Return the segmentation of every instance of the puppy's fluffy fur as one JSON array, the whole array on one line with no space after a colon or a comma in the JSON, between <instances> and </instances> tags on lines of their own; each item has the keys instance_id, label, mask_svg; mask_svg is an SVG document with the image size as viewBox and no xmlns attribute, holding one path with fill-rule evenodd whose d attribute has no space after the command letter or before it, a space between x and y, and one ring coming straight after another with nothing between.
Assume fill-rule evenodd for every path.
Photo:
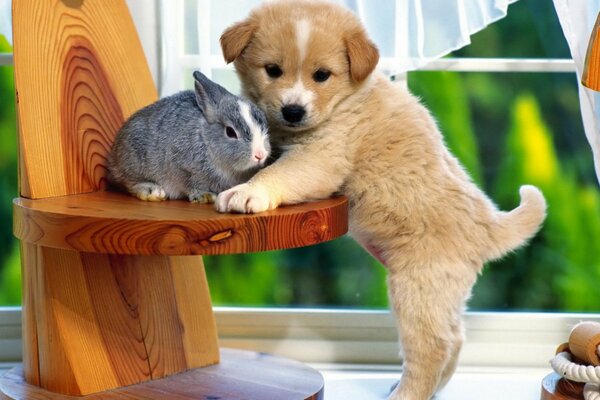
<instances>
[{"instance_id":1,"label":"puppy's fluffy fur","mask_svg":"<svg viewBox=\"0 0 600 400\"><path fill-rule=\"evenodd\" d=\"M452 376L463 340L461 312L484 262L499 257L523 244L536 233L545 217L546 203L540 191L532 186L520 187L521 205L509 212L501 212L472 182L454 156L449 153L434 120L426 108L404 88L374 71L378 58L378 51L355 16L343 8L321 1L282 1L267 2L253 11L247 19L232 26L222 34L221 43L225 61L235 63L245 94L267 113L270 124L272 141L284 151L280 159L247 182L220 194L216 205L219 210L253 213L275 208L281 204L290 204L327 197L338 191L349 198L351 235L387 267L390 302L397 317L399 334L404 354L404 370L400 384L391 395L391 399L428 399ZM290 123L282 113L282 108L291 105L301 106L306 113L301 120ZM323 81L314 73L320 70L332 73ZM273 73L274 64L282 74Z\"/></svg>"}]
</instances>

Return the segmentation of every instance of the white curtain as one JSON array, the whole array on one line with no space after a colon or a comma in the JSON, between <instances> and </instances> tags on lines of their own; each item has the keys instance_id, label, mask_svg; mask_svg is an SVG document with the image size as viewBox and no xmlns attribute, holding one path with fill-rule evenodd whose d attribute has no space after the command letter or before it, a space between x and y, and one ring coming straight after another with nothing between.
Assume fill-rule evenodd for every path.
<instances>
[{"instance_id":1,"label":"white curtain","mask_svg":"<svg viewBox=\"0 0 600 400\"><path fill-rule=\"evenodd\" d=\"M331 0L355 11L365 24L371 35L382 51L383 68L392 73L396 73L416 69L429 61L443 56L470 43L470 35L482 29L489 24L505 16L509 4L518 0L377 0ZM183 28L185 36L197 36L199 32L198 24L210 23L212 36L210 42L213 46L218 35L225 27L246 15L251 8L259 4L261 0L233 0L223 1L191 0L162 0L163 25L175 29L162 31L164 36L173 36L178 27ZM12 42L10 8L11 0L0 0L0 33ZM196 24L186 24L191 7L199 11L191 16L197 15L199 20ZM176 48L166 48L174 56L182 54L175 54L184 49L183 43L178 43ZM165 37L163 41L173 44L172 37ZM170 59L166 59L167 72L171 72L168 67ZM175 15L173 11L183 11L183 14ZM204 18L208 13L211 18Z\"/></svg>"},{"instance_id":2,"label":"white curtain","mask_svg":"<svg viewBox=\"0 0 600 400\"><path fill-rule=\"evenodd\" d=\"M571 52L572 57L576 65L579 88L580 105L586 136L592 148L597 178L600 183L600 93L587 88L580 84L589 40L596 19L600 10L600 0L554 0L554 5Z\"/></svg>"},{"instance_id":3,"label":"white curtain","mask_svg":"<svg viewBox=\"0 0 600 400\"><path fill-rule=\"evenodd\" d=\"M381 53L380 69L391 75L416 69L430 61L443 56L470 43L470 36L495 21L506 16L508 5L518 0L330 0L354 11L364 23L371 37L377 44ZM161 38L161 54L160 89L161 95L167 95L190 86L191 69L199 69L234 91L238 89L235 76L222 61L218 40L221 33L227 26L244 18L252 8L260 4L262 0L160 0ZM0 32L11 42L10 0L0 0Z\"/></svg>"},{"instance_id":4,"label":"white curtain","mask_svg":"<svg viewBox=\"0 0 600 400\"><path fill-rule=\"evenodd\" d=\"M470 35L484 28L489 24L505 16L509 5L518 0L329 0L353 10L365 25L371 37L377 44L381 53L379 68L390 75L416 69L430 61L436 59L470 43ZM234 92L238 89L234 72L228 72L222 59L218 40L221 33L227 26L244 18L252 8L260 4L262 0L161 0L163 51L161 82L161 95L167 95L192 84L187 78L191 69L197 68ZM181 78L182 73L186 78Z\"/></svg>"},{"instance_id":5,"label":"white curtain","mask_svg":"<svg viewBox=\"0 0 600 400\"><path fill-rule=\"evenodd\" d=\"M12 46L12 35L11 12L11 0L0 0L0 35L3 35L8 41Z\"/></svg>"},{"instance_id":6,"label":"white curtain","mask_svg":"<svg viewBox=\"0 0 600 400\"><path fill-rule=\"evenodd\" d=\"M470 36L493 22L505 17L509 5L518 0L446 0L442 1L422 0L406 0L374 1L359 0L355 9L378 44L384 51L385 68L392 73L404 72L417 69L432 60L442 57L455 50L470 44ZM388 24L382 24L381 19L390 19ZM390 37L394 37L392 45Z\"/></svg>"},{"instance_id":7,"label":"white curtain","mask_svg":"<svg viewBox=\"0 0 600 400\"><path fill-rule=\"evenodd\" d=\"M391 75L417 69L428 62L444 56L455 50L470 44L470 36L484 28L491 23L506 16L509 4L518 0L446 0L442 1L430 0L331 0L353 10L359 17L380 49L382 57L379 67Z\"/></svg>"}]
</instances>

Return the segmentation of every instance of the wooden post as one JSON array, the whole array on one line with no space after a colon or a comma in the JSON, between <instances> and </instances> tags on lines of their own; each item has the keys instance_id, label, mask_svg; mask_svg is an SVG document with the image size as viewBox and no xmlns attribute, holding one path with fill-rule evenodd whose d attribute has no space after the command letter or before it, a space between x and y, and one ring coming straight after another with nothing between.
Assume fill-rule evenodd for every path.
<instances>
[{"instance_id":1,"label":"wooden post","mask_svg":"<svg viewBox=\"0 0 600 400\"><path fill-rule=\"evenodd\" d=\"M201 257L120 256L86 253L26 245L24 292L26 296L24 306L24 336L27 342L24 355L24 371L27 381L53 392L74 395L84 395L159 378L190 369L217 363L219 359L216 328Z\"/></svg>"},{"instance_id":2,"label":"wooden post","mask_svg":"<svg viewBox=\"0 0 600 400\"><path fill-rule=\"evenodd\" d=\"M96 254L33 244L35 240L22 241L23 281L24 373L26 381L56 393L83 395L163 377L189 369L217 363L219 359L216 328L201 257L148 256ZM13 21L15 49L15 76L19 116L20 193L24 198L37 199L99 191L105 186L106 158L118 129L126 118L138 109L156 100L157 96L136 32L124 2L117 0L50 0L41 2L34 0L13 1ZM33 230L36 222L15 216L16 225L32 223Z\"/></svg>"}]
</instances>

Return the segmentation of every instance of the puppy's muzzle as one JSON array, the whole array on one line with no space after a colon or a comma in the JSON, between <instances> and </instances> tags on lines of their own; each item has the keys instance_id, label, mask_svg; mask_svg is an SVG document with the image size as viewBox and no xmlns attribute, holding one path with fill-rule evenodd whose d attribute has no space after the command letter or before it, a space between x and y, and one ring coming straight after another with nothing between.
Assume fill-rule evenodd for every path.
<instances>
[{"instance_id":1,"label":"puppy's muzzle","mask_svg":"<svg viewBox=\"0 0 600 400\"><path fill-rule=\"evenodd\" d=\"M306 113L305 107L295 104L290 104L292 105L287 105L281 108L281 112L284 119L288 122L292 123L296 123L300 122Z\"/></svg>"}]
</instances>

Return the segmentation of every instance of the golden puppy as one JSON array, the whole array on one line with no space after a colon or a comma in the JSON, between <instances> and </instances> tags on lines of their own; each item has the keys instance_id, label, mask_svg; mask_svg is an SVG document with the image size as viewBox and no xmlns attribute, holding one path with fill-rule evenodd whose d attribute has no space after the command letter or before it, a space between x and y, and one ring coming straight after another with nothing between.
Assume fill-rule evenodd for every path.
<instances>
[{"instance_id":1,"label":"golden puppy","mask_svg":"<svg viewBox=\"0 0 600 400\"><path fill-rule=\"evenodd\" d=\"M509 212L499 211L480 189L474 185L454 156L449 153L434 120L426 108L403 87L374 71L379 58L377 48L368 38L358 19L350 11L323 1L273 1L260 6L245 20L228 28L220 38L225 61L234 62L245 94L268 114L273 144L284 150L281 157L250 180L219 195L215 206L222 212L258 213L285 204L325 198L337 192L349 197L350 234L387 267L390 302L395 312L404 356L404 367L401 382L389 399L429 399L452 376L463 340L461 312L484 262L499 257L523 244L536 233L545 217L546 203L541 191L531 186L520 187L521 205Z\"/></svg>"}]
</instances>

